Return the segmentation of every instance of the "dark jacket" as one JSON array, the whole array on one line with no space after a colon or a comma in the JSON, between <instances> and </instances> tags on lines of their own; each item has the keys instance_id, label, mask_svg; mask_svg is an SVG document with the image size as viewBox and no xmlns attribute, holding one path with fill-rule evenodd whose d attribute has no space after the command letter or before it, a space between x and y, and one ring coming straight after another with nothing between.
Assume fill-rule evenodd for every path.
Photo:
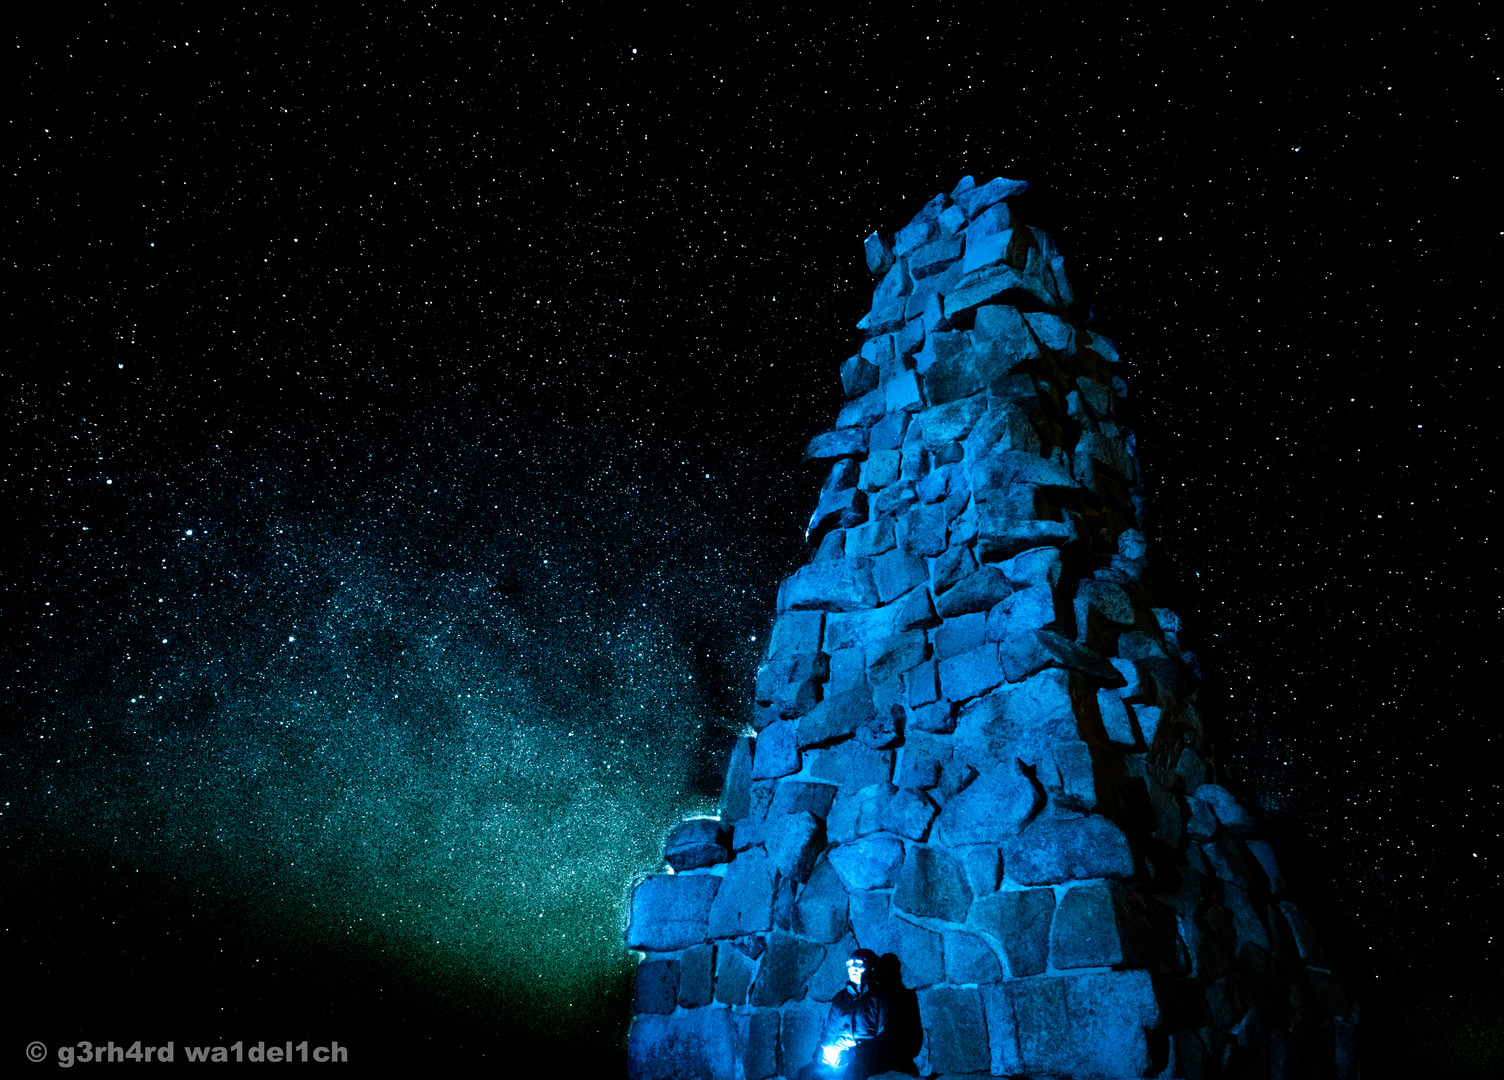
<instances>
[{"instance_id":1,"label":"dark jacket","mask_svg":"<svg viewBox=\"0 0 1504 1080\"><path fill-rule=\"evenodd\" d=\"M858 1043L848 1054L852 1068L842 1070L849 1075L863 1075L884 1070L883 1064L887 1055L887 1006L885 998L872 983L864 981L860 989L848 983L832 1001L821 1040L821 1047L834 1042L843 1034L850 1034Z\"/></svg>"}]
</instances>

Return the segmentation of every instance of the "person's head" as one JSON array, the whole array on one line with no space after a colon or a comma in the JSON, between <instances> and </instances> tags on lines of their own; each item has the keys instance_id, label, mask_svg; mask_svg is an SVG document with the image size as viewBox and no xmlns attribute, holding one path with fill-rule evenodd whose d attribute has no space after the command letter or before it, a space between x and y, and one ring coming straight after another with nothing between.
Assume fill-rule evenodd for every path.
<instances>
[{"instance_id":1,"label":"person's head","mask_svg":"<svg viewBox=\"0 0 1504 1080\"><path fill-rule=\"evenodd\" d=\"M860 948L853 951L847 959L846 964L849 980L855 985L860 986L867 979L875 975L878 962L878 956L870 950Z\"/></svg>"}]
</instances>

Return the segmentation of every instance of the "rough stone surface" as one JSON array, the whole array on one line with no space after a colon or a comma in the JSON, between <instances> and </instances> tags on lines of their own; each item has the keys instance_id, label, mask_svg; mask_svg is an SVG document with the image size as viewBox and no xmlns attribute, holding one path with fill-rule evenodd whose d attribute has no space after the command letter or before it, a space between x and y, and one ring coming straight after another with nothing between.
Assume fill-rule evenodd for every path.
<instances>
[{"instance_id":1,"label":"rough stone surface","mask_svg":"<svg viewBox=\"0 0 1504 1080\"><path fill-rule=\"evenodd\" d=\"M963 922L972 901L972 891L967 881L961 861L943 849L915 844L907 853L892 900L893 906L917 916L957 923Z\"/></svg>"},{"instance_id":2,"label":"rough stone surface","mask_svg":"<svg viewBox=\"0 0 1504 1080\"><path fill-rule=\"evenodd\" d=\"M655 875L645 879L634 889L627 939L627 947L653 952L664 952L687 948L705 940L711 912L721 881L715 877L695 875Z\"/></svg>"},{"instance_id":3,"label":"rough stone surface","mask_svg":"<svg viewBox=\"0 0 1504 1080\"><path fill-rule=\"evenodd\" d=\"M754 849L740 855L732 862L710 909L707 932L710 938L720 938L769 930L772 925L772 910L777 871L776 866L764 851Z\"/></svg>"},{"instance_id":4,"label":"rough stone surface","mask_svg":"<svg viewBox=\"0 0 1504 1080\"><path fill-rule=\"evenodd\" d=\"M1001 983L982 991L991 1046L991 1067L994 1074L1043 1074L1055 1076L1128 1077L1145 1075L1151 1064L1147 1031L1159 1022L1160 1013L1149 974L1130 971L1074 976L1034 978Z\"/></svg>"},{"instance_id":5,"label":"rough stone surface","mask_svg":"<svg viewBox=\"0 0 1504 1080\"><path fill-rule=\"evenodd\" d=\"M793 931L811 940L826 943L836 941L845 933L848 926L848 893L834 867L826 860L821 860L815 867L800 893L796 902L792 918Z\"/></svg>"},{"instance_id":6,"label":"rough stone surface","mask_svg":"<svg viewBox=\"0 0 1504 1080\"><path fill-rule=\"evenodd\" d=\"M1035 812L1038 799L1036 788L1015 762L1011 769L1005 764L984 775L965 790L948 801L939 817L939 831L943 840L952 845L965 845L997 840L1017 834Z\"/></svg>"},{"instance_id":7,"label":"rough stone surface","mask_svg":"<svg viewBox=\"0 0 1504 1080\"><path fill-rule=\"evenodd\" d=\"M785 1077L795 1077L803 1066L813 1059L829 1008L822 1003L804 1002L788 1006L780 1010L780 1033L778 1057L779 1073Z\"/></svg>"},{"instance_id":8,"label":"rough stone surface","mask_svg":"<svg viewBox=\"0 0 1504 1080\"><path fill-rule=\"evenodd\" d=\"M714 981L714 948L707 944L700 944L685 950L680 956L677 1001L678 1005L685 1008L696 1008L707 1004L712 1000Z\"/></svg>"},{"instance_id":9,"label":"rough stone surface","mask_svg":"<svg viewBox=\"0 0 1504 1080\"><path fill-rule=\"evenodd\" d=\"M777 1052L780 1023L780 1014L775 1009L759 1009L737 1017L737 1035L745 1080L769 1080L778 1074Z\"/></svg>"},{"instance_id":10,"label":"rough stone surface","mask_svg":"<svg viewBox=\"0 0 1504 1080\"><path fill-rule=\"evenodd\" d=\"M930 1067L937 1073L987 1073L990 1063L986 1039L982 1037L986 1030L981 993L974 989L938 988L921 993L919 1000L929 1051Z\"/></svg>"},{"instance_id":11,"label":"rough stone surface","mask_svg":"<svg viewBox=\"0 0 1504 1080\"><path fill-rule=\"evenodd\" d=\"M680 963L676 960L651 960L639 965L635 987L634 1011L638 1013L672 1013L677 1005Z\"/></svg>"},{"instance_id":12,"label":"rough stone surface","mask_svg":"<svg viewBox=\"0 0 1504 1080\"><path fill-rule=\"evenodd\" d=\"M828 858L847 890L864 890L890 888L895 884L904 858L904 844L899 838L887 835L873 835L831 848Z\"/></svg>"},{"instance_id":13,"label":"rough stone surface","mask_svg":"<svg viewBox=\"0 0 1504 1080\"><path fill-rule=\"evenodd\" d=\"M713 1000L722 1004L735 1006L745 1004L754 973L753 960L736 947L722 944L716 948L716 965Z\"/></svg>"},{"instance_id":14,"label":"rough stone surface","mask_svg":"<svg viewBox=\"0 0 1504 1080\"><path fill-rule=\"evenodd\" d=\"M720 821L713 818L692 818L680 822L670 833L665 843L665 861L677 872L707 867L726 861L729 857L728 838Z\"/></svg>"},{"instance_id":15,"label":"rough stone surface","mask_svg":"<svg viewBox=\"0 0 1504 1080\"><path fill-rule=\"evenodd\" d=\"M784 933L775 932L769 936L767 949L760 958L758 972L751 990L750 1003L755 1006L779 1005L803 996L809 979L819 966L825 955L825 947Z\"/></svg>"},{"instance_id":16,"label":"rough stone surface","mask_svg":"<svg viewBox=\"0 0 1504 1080\"><path fill-rule=\"evenodd\" d=\"M947 981L954 984L979 984L997 981L1003 977L1003 968L994 950L978 935L961 931L948 932L944 938L944 949Z\"/></svg>"},{"instance_id":17,"label":"rough stone surface","mask_svg":"<svg viewBox=\"0 0 1504 1080\"><path fill-rule=\"evenodd\" d=\"M1135 872L1134 858L1127 837L1120 828L1102 816L1051 821L1037 821L1006 848L1007 876L1021 885L1040 885L1090 878L1131 878Z\"/></svg>"},{"instance_id":18,"label":"rough stone surface","mask_svg":"<svg viewBox=\"0 0 1504 1080\"><path fill-rule=\"evenodd\" d=\"M681 823L664 846L672 875L653 876L634 890L627 942L643 951L629 1051L632 1076L794 1077L808 1061L853 947L889 953L926 1039L918 1063L928 1075L1057 1078L1354 1076L1356 1007L1328 968L1316 927L1291 894L1260 821L1219 780L1198 706L1199 670L1149 561L1144 480L1127 425L1117 346L1085 323L1053 238L1023 220L1013 202L1021 182L965 178L887 238L875 232L863 245L875 291L840 376L846 399L832 429L810 440L805 458L825 469L807 531L811 559L781 585L747 720L758 735L735 740L717 820Z\"/></svg>"},{"instance_id":19,"label":"rough stone surface","mask_svg":"<svg viewBox=\"0 0 1504 1080\"><path fill-rule=\"evenodd\" d=\"M628 1034L628 1074L636 1080L741 1080L736 1060L737 1035L734 1021L729 1010L700 1009L689 1013L673 1015L638 1014Z\"/></svg>"},{"instance_id":20,"label":"rough stone surface","mask_svg":"<svg viewBox=\"0 0 1504 1080\"><path fill-rule=\"evenodd\" d=\"M1056 907L1056 897L1051 889L1028 889L1003 891L977 900L973 905L969 918L970 925L996 942L1007 960L1009 974L1016 978L1040 974L1047 969L1051 926Z\"/></svg>"}]
</instances>

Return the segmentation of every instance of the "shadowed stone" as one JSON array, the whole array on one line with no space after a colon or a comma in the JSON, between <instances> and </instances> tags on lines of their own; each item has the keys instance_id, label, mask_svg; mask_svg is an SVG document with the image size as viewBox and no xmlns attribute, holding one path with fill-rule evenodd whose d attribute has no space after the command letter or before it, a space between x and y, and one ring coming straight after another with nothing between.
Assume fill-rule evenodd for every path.
<instances>
[{"instance_id":1,"label":"shadowed stone","mask_svg":"<svg viewBox=\"0 0 1504 1080\"><path fill-rule=\"evenodd\" d=\"M1278 864L1272 847L1267 841L1257 840L1248 840L1245 845L1264 871L1272 897L1277 899L1288 895L1289 890Z\"/></svg>"},{"instance_id":2,"label":"shadowed stone","mask_svg":"<svg viewBox=\"0 0 1504 1080\"><path fill-rule=\"evenodd\" d=\"M1073 739L1053 745L1038 766L1037 775L1049 798L1065 809L1089 813L1097 808L1095 769L1090 750L1085 742Z\"/></svg>"},{"instance_id":3,"label":"shadowed stone","mask_svg":"<svg viewBox=\"0 0 1504 1080\"><path fill-rule=\"evenodd\" d=\"M1005 891L977 899L972 906L968 921L969 926L986 934L999 943L1008 962L1009 974L1015 978L1040 974L1046 969L1049 952L1050 931L1057 901L1051 889L1031 889L1019 891Z\"/></svg>"},{"instance_id":4,"label":"shadowed stone","mask_svg":"<svg viewBox=\"0 0 1504 1080\"><path fill-rule=\"evenodd\" d=\"M633 893L630 922L626 937L629 948L652 952L676 951L704 941L714 902L722 879L705 875L675 875L652 875L638 884Z\"/></svg>"},{"instance_id":5,"label":"shadowed stone","mask_svg":"<svg viewBox=\"0 0 1504 1080\"><path fill-rule=\"evenodd\" d=\"M683 1008L696 1008L707 1004L712 1000L714 980L713 958L714 948L707 944L699 944L681 953L677 1003Z\"/></svg>"},{"instance_id":6,"label":"shadowed stone","mask_svg":"<svg viewBox=\"0 0 1504 1080\"><path fill-rule=\"evenodd\" d=\"M780 1016L775 1009L761 1009L737 1016L737 1033L740 1046L740 1054L745 1080L771 1080L778 1072L777 1056Z\"/></svg>"},{"instance_id":7,"label":"shadowed stone","mask_svg":"<svg viewBox=\"0 0 1504 1080\"><path fill-rule=\"evenodd\" d=\"M997 984L982 991L994 1074L1124 1077L1144 1075L1150 1066L1148 1031L1159 1023L1160 1013L1148 972L1122 971L1069 977L1025 979Z\"/></svg>"},{"instance_id":8,"label":"shadowed stone","mask_svg":"<svg viewBox=\"0 0 1504 1080\"><path fill-rule=\"evenodd\" d=\"M912 281L905 259L898 258L886 272L874 292L871 311L857 322L857 327L871 335L879 334L898 328L904 321L905 301L912 290Z\"/></svg>"},{"instance_id":9,"label":"shadowed stone","mask_svg":"<svg viewBox=\"0 0 1504 1080\"><path fill-rule=\"evenodd\" d=\"M1033 635L1007 635L999 645L999 661L1008 683L1018 683L1046 669L1056 661Z\"/></svg>"},{"instance_id":10,"label":"shadowed stone","mask_svg":"<svg viewBox=\"0 0 1504 1080\"><path fill-rule=\"evenodd\" d=\"M679 960L666 959L645 961L638 966L634 998L634 1011L638 1013L672 1013L676 1007L679 981Z\"/></svg>"},{"instance_id":11,"label":"shadowed stone","mask_svg":"<svg viewBox=\"0 0 1504 1080\"><path fill-rule=\"evenodd\" d=\"M736 1035L735 1023L729 1011L709 1008L673 1015L640 1014L633 1021L627 1044L628 1072L635 1080L742 1080L735 1059Z\"/></svg>"},{"instance_id":12,"label":"shadowed stone","mask_svg":"<svg viewBox=\"0 0 1504 1080\"><path fill-rule=\"evenodd\" d=\"M1116 882L1071 887L1059 902L1051 933L1051 964L1058 969L1126 965L1170 972L1174 966L1174 920L1168 910L1153 904Z\"/></svg>"},{"instance_id":13,"label":"shadowed stone","mask_svg":"<svg viewBox=\"0 0 1504 1080\"><path fill-rule=\"evenodd\" d=\"M977 503L977 551L983 561L994 561L1022 550L1044 544L1067 545L1077 540L1074 518L1062 521L1044 517L1050 510L1041 507L1034 489L1023 487L1008 497Z\"/></svg>"},{"instance_id":14,"label":"shadowed stone","mask_svg":"<svg viewBox=\"0 0 1504 1080\"><path fill-rule=\"evenodd\" d=\"M1083 582L1078 590L1078 601L1094 612L1098 613L1107 621L1120 626L1132 626L1136 618L1132 602L1122 588L1109 582Z\"/></svg>"},{"instance_id":15,"label":"shadowed stone","mask_svg":"<svg viewBox=\"0 0 1504 1080\"><path fill-rule=\"evenodd\" d=\"M1088 676L1106 686L1113 687L1122 685L1123 679L1114 666L1103 657L1090 649L1077 644L1052 631L1041 629L1033 631L1045 650L1060 661L1065 667Z\"/></svg>"},{"instance_id":16,"label":"shadowed stone","mask_svg":"<svg viewBox=\"0 0 1504 1080\"><path fill-rule=\"evenodd\" d=\"M858 938L863 946L881 954L891 952L899 959L902 968L904 985L914 990L942 982L944 978L943 940L941 935L905 920L890 916L874 934Z\"/></svg>"},{"instance_id":17,"label":"shadowed stone","mask_svg":"<svg viewBox=\"0 0 1504 1080\"><path fill-rule=\"evenodd\" d=\"M730 855L727 843L728 838L720 821L713 818L692 818L681 822L671 831L665 842L664 860L677 872L706 867L727 861Z\"/></svg>"},{"instance_id":18,"label":"shadowed stone","mask_svg":"<svg viewBox=\"0 0 1504 1080\"><path fill-rule=\"evenodd\" d=\"M752 739L745 735L738 737L733 747L723 787L721 802L721 820L725 825L730 826L745 817L750 809L752 779L751 775Z\"/></svg>"},{"instance_id":19,"label":"shadowed stone","mask_svg":"<svg viewBox=\"0 0 1504 1080\"><path fill-rule=\"evenodd\" d=\"M1287 902L1280 902L1277 906L1289 927L1301 960L1306 963L1319 967L1327 967L1327 962L1324 951L1314 931L1302 912L1294 904Z\"/></svg>"},{"instance_id":20,"label":"shadowed stone","mask_svg":"<svg viewBox=\"0 0 1504 1080\"><path fill-rule=\"evenodd\" d=\"M1258 828L1251 814L1224 788L1215 784L1203 784L1191 793L1191 798L1208 805L1219 821L1234 837L1246 838ZM1149 733L1145 731L1146 741L1150 738ZM1142 722L1142 710L1140 710L1140 722Z\"/></svg>"}]
</instances>

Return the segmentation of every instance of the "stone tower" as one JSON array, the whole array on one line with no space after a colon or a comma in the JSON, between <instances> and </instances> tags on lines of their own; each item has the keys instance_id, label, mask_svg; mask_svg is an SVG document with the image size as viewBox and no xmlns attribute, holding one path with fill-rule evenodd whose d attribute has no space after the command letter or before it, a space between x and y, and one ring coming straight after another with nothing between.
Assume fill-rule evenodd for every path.
<instances>
[{"instance_id":1,"label":"stone tower","mask_svg":"<svg viewBox=\"0 0 1504 1080\"><path fill-rule=\"evenodd\" d=\"M860 945L885 956L894 1028L924 1076L1354 1078L1354 1008L1332 976L1312 928L1294 903L1256 819L1218 784L1197 707L1197 660L1179 644L1177 616L1157 603L1146 575L1140 474L1120 410L1125 391L1115 345L1081 323L1053 240L1018 220L1010 203L1027 185L1000 178L978 187L968 176L948 195L938 195L889 241L875 234L866 241L866 262L878 280L861 347L840 369L847 403L806 456L828 470L807 534L815 555L779 588L776 623L757 680L755 718L729 764L720 817L683 821L666 842L667 869L635 887L627 945L642 952L628 1055L634 1078L792 1078L811 1058L850 951Z\"/></svg>"}]
</instances>

